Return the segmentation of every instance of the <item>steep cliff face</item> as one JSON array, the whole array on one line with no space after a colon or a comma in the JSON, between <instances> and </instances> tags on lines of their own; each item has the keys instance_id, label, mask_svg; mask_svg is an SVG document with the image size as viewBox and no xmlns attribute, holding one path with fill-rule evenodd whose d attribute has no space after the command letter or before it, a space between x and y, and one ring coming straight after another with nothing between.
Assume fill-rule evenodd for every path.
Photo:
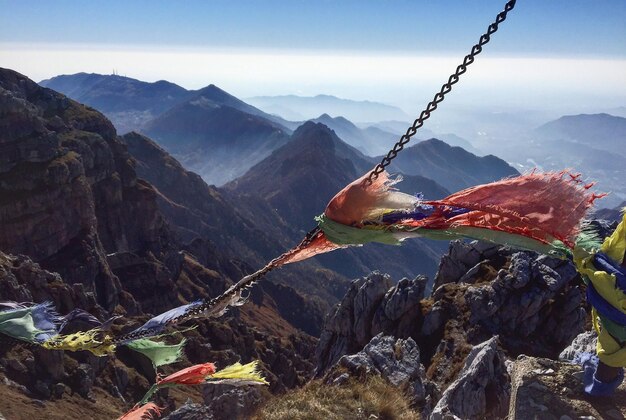
<instances>
[{"instance_id":1,"label":"steep cliff face","mask_svg":"<svg viewBox=\"0 0 626 420\"><path fill-rule=\"evenodd\" d=\"M0 119L3 133L0 142L3 151L0 166L0 249L8 252L28 254L47 268L60 273L68 283L83 283L107 309L113 309L119 301L120 283L107 264L105 255L116 252L147 251L160 254L172 249L173 238L157 208L154 189L146 182L137 179L132 160L110 122L99 113L49 89L42 88L27 78L15 72L2 69L0 73Z\"/></svg>"},{"instance_id":2,"label":"steep cliff face","mask_svg":"<svg viewBox=\"0 0 626 420\"><path fill-rule=\"evenodd\" d=\"M281 218L271 204L258 197L232 195L226 190L210 186L195 173L185 170L181 164L149 138L136 133L129 133L122 137L135 160L138 176L147 180L157 189L157 202L159 209L169 223L171 227L186 244L185 249L196 256L202 264L218 271L234 280L238 280L245 273L250 273L291 247L301 239L302 233L288 221ZM325 269L321 275L319 263L312 260L286 267L278 273L270 274L267 280L280 282L307 295L307 301L317 301L313 306L323 303L317 310L326 309L344 293L347 280L337 273ZM296 321L297 317L287 316L290 322L296 322L304 331L319 331L321 314L310 317L310 323L305 326L302 319Z\"/></svg>"},{"instance_id":3,"label":"steep cliff face","mask_svg":"<svg viewBox=\"0 0 626 420\"><path fill-rule=\"evenodd\" d=\"M0 178L2 193L0 220L0 249L16 253L25 253L61 272L71 282L82 282L89 291L96 291L96 281L111 292L106 306L116 306L119 284L106 265L103 246L97 236L96 209L94 205L92 185L110 175L110 168L105 167L101 175L88 170L90 161L85 162L70 146L76 147L81 138L87 140L80 143L91 151L91 162L107 153L101 150L105 143L104 136L110 139L115 134L111 125L99 119L96 112L78 106L63 96L41 88L23 76L8 70L1 70L0 75L1 112L0 119L3 123L1 143L3 151ZM68 264L56 264L60 256ZM96 135L93 130L98 130L101 134Z\"/></svg>"}]
</instances>

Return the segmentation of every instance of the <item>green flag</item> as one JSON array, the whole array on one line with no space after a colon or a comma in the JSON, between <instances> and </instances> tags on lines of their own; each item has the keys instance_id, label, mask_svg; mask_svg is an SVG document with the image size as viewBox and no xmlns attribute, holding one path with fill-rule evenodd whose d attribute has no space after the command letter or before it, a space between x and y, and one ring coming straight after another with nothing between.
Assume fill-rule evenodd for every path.
<instances>
[{"instance_id":1,"label":"green flag","mask_svg":"<svg viewBox=\"0 0 626 420\"><path fill-rule=\"evenodd\" d=\"M184 339L178 344L169 345L163 342L150 340L151 339L138 339L128 343L127 346L133 350L143 354L151 360L155 368L159 366L170 364L179 361L182 355L182 351L187 339Z\"/></svg>"},{"instance_id":2,"label":"green flag","mask_svg":"<svg viewBox=\"0 0 626 420\"><path fill-rule=\"evenodd\" d=\"M0 333L5 334L17 339L33 343L40 343L48 339L57 334L57 325L59 322L59 317L55 311L53 305L50 302L38 304L28 307L19 306L5 311L0 312Z\"/></svg>"}]
</instances>

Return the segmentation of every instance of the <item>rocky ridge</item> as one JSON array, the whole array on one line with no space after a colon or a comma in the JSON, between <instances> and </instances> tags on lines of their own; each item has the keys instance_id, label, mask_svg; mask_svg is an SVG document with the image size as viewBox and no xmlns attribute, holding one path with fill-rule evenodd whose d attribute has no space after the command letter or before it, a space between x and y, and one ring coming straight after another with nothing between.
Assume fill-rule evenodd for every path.
<instances>
[{"instance_id":1,"label":"rocky ridge","mask_svg":"<svg viewBox=\"0 0 626 420\"><path fill-rule=\"evenodd\" d=\"M478 242L453 241L441 262L434 284L436 288L430 297L424 298L426 279L402 280L394 287L389 277L376 273L354 281L344 298L327 317L316 351L316 373L332 386L340 386L352 377L362 378L366 375L379 375L404 389L426 419L541 418L620 418L626 414L626 406L620 396L626 391L625 383L614 398L596 402L582 394L582 368L570 363L576 351L594 351L594 333L582 333L588 325L588 316L582 292L582 281L570 262Z\"/></svg>"}]
</instances>

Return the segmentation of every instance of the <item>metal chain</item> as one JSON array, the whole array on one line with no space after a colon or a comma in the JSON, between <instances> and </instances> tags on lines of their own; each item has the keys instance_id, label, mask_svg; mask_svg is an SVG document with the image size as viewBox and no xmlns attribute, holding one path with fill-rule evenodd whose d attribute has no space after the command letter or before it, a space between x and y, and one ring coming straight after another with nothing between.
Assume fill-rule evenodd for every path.
<instances>
[{"instance_id":1,"label":"metal chain","mask_svg":"<svg viewBox=\"0 0 626 420\"><path fill-rule=\"evenodd\" d=\"M321 228L317 227L307 233L305 237L298 246L273 259L261 269L243 278L220 295L211 299L205 298L201 304L190 309L184 314L169 321L168 325L175 325L192 319L201 316L211 317L221 309L227 308L235 297L239 296L242 292L250 288L262 277L276 268L280 267L280 262L302 249L307 247L321 232ZM145 337L153 336L158 330L153 328L136 331L132 331L123 335L113 339L113 344L119 344Z\"/></svg>"},{"instance_id":2,"label":"metal chain","mask_svg":"<svg viewBox=\"0 0 626 420\"><path fill-rule=\"evenodd\" d=\"M470 53L464 57L463 62L456 69L433 99L421 113L419 117L414 121L412 126L408 128L406 132L381 161L371 172L365 182L371 184L385 169L416 133L418 129L422 127L424 122L444 99L446 95L452 90L452 86L458 82L461 75L467 71L467 67L474 62L475 56L482 52L482 47L490 41L490 37L498 30L498 26L506 19L507 15L515 6L516 0L510 0L505 4L504 9L497 16L494 22L489 25L487 32L481 35L478 43L473 46Z\"/></svg>"},{"instance_id":3,"label":"metal chain","mask_svg":"<svg viewBox=\"0 0 626 420\"><path fill-rule=\"evenodd\" d=\"M369 175L365 181L371 183L379 176L422 126L424 122L444 99L446 95L452 90L452 86L458 82L461 75L467 71L467 67L474 62L475 56L481 52L484 45L489 42L490 36L498 30L498 25L506 19L508 13L514 8L516 0L511 0L506 3L503 11L498 14L494 22L490 24L486 33L481 36L478 43L473 46L470 53L464 57L463 63L457 67L455 73L450 76L448 80L423 111L413 124ZM318 235L321 231L318 226L306 235L305 239L296 247L269 262L266 266L254 273L243 278L219 296L212 299L206 299L199 305L191 309L185 314L170 321L170 324L177 324L202 315L210 316L220 307L227 307L233 298L252 286L267 273L280 266L278 263L297 251L309 245ZM135 333L131 332L114 339L114 343L119 343L152 335L155 331L147 329Z\"/></svg>"},{"instance_id":4,"label":"metal chain","mask_svg":"<svg viewBox=\"0 0 626 420\"><path fill-rule=\"evenodd\" d=\"M262 277L271 271L281 266L283 261L298 251L307 247L321 232L320 227L315 227L313 230L309 231L299 245L272 260L261 269L254 273L244 277L238 282L232 286L219 296L212 299L205 299L202 304L193 308L184 315L172 321L177 323L209 312L209 317L215 309L228 304L233 297L237 296L242 292L251 287Z\"/></svg>"}]
</instances>

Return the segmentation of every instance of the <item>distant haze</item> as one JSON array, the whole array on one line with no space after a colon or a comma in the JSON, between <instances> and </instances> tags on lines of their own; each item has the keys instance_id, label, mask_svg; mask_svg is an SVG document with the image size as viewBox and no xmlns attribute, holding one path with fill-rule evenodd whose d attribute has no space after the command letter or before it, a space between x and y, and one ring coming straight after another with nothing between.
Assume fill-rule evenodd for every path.
<instances>
[{"instance_id":1,"label":"distant haze","mask_svg":"<svg viewBox=\"0 0 626 420\"><path fill-rule=\"evenodd\" d=\"M348 99L377 101L397 106L412 115L428 102L460 60L460 55L446 56L319 51L195 49L140 47L19 44L0 44L2 55L1 66L12 68L36 80L84 71L108 74L113 72L147 81L165 79L189 88L199 88L213 83L239 97L286 95L314 96L320 94L329 94ZM624 105L626 101L626 59L582 58L493 57L486 54L479 58L446 102L447 107L463 105L520 107L530 109L557 109L561 112L590 112Z\"/></svg>"},{"instance_id":2,"label":"distant haze","mask_svg":"<svg viewBox=\"0 0 626 420\"><path fill-rule=\"evenodd\" d=\"M184 2L110 0L106 2L24 0L20 1L0 0L0 66L14 69L37 81L58 75L82 72L121 75L147 81L168 80L189 89L198 89L212 83L239 98L284 95L313 96L323 94L359 101L375 101L399 107L413 118L425 106L505 4L505 0L483 0L474 2L411 0L334 1L242 0L188 0ZM494 110L555 110L558 115L581 112L599 112L626 105L626 0L520 0L443 106L450 111L460 107L488 107Z\"/></svg>"}]
</instances>

